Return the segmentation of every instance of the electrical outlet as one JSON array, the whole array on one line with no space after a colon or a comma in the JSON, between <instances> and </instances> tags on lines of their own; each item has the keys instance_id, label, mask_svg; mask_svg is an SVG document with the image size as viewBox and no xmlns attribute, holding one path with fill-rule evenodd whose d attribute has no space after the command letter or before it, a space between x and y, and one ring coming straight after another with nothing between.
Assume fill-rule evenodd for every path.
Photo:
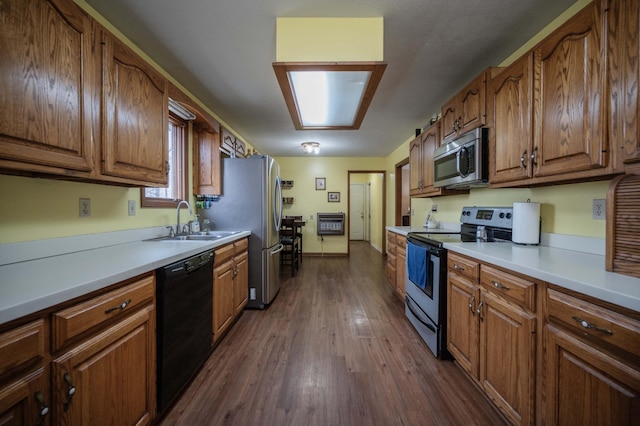
<instances>
[{"instance_id":1,"label":"electrical outlet","mask_svg":"<svg viewBox=\"0 0 640 426\"><path fill-rule=\"evenodd\" d=\"M128 215L131 216L135 216L136 214L136 205L135 200L128 200Z\"/></svg>"},{"instance_id":2,"label":"electrical outlet","mask_svg":"<svg viewBox=\"0 0 640 426\"><path fill-rule=\"evenodd\" d=\"M606 200L604 199L593 199L592 212L592 218L596 220L602 220L606 219Z\"/></svg>"},{"instance_id":3,"label":"electrical outlet","mask_svg":"<svg viewBox=\"0 0 640 426\"><path fill-rule=\"evenodd\" d=\"M314 220L314 216L312 213L310 216L310 221L313 221Z\"/></svg>"},{"instance_id":4,"label":"electrical outlet","mask_svg":"<svg viewBox=\"0 0 640 426\"><path fill-rule=\"evenodd\" d=\"M437 204L433 204L431 208L431 212L433 213L437 213L438 212L438 208Z\"/></svg>"},{"instance_id":5,"label":"electrical outlet","mask_svg":"<svg viewBox=\"0 0 640 426\"><path fill-rule=\"evenodd\" d=\"M80 198L79 201L79 216L82 217L89 217L91 213L90 203L90 199L88 198Z\"/></svg>"}]
</instances>

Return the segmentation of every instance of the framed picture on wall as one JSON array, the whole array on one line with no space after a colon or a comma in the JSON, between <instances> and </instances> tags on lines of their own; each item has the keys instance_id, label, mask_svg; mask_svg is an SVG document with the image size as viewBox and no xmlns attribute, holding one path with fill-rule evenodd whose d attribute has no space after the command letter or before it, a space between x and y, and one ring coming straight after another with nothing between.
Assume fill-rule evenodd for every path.
<instances>
[{"instance_id":1,"label":"framed picture on wall","mask_svg":"<svg viewBox=\"0 0 640 426\"><path fill-rule=\"evenodd\" d=\"M318 190L325 190L326 188L326 178L322 177L320 178L315 178L315 189Z\"/></svg>"},{"instance_id":2,"label":"framed picture on wall","mask_svg":"<svg viewBox=\"0 0 640 426\"><path fill-rule=\"evenodd\" d=\"M339 202L340 200L340 192L328 192L328 202Z\"/></svg>"}]
</instances>

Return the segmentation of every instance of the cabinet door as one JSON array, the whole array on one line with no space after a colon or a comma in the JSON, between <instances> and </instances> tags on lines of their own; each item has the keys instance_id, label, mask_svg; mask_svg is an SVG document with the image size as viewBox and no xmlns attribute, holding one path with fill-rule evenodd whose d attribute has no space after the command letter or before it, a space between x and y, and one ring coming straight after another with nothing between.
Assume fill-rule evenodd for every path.
<instances>
[{"instance_id":1,"label":"cabinet door","mask_svg":"<svg viewBox=\"0 0 640 426\"><path fill-rule=\"evenodd\" d=\"M422 170L423 192L434 191L434 173L433 169L435 149L439 146L440 140L440 124L436 123L427 129L425 133L422 136Z\"/></svg>"},{"instance_id":2,"label":"cabinet door","mask_svg":"<svg viewBox=\"0 0 640 426\"><path fill-rule=\"evenodd\" d=\"M458 106L458 96L455 96L441 107L441 130L442 144L446 143L456 138L458 134L460 119L460 114Z\"/></svg>"},{"instance_id":3,"label":"cabinet door","mask_svg":"<svg viewBox=\"0 0 640 426\"><path fill-rule=\"evenodd\" d=\"M639 2L635 0L610 0L609 5L609 11L610 17L608 29L608 75L611 93L609 97L610 103L610 133L612 148L619 161L623 163L623 166L634 164L637 168L640 164L640 126L638 122L638 117L640 113L640 9Z\"/></svg>"},{"instance_id":4,"label":"cabinet door","mask_svg":"<svg viewBox=\"0 0 640 426\"><path fill-rule=\"evenodd\" d=\"M458 136L479 127L483 126L486 122L486 79L489 72L486 71L482 73L470 83L459 93L459 111Z\"/></svg>"},{"instance_id":5,"label":"cabinet door","mask_svg":"<svg viewBox=\"0 0 640 426\"><path fill-rule=\"evenodd\" d=\"M131 50L104 30L102 35L103 61L102 137L103 174L137 182L147 183L153 185L167 185L168 178L168 82L162 75L153 69Z\"/></svg>"},{"instance_id":6,"label":"cabinet door","mask_svg":"<svg viewBox=\"0 0 640 426\"><path fill-rule=\"evenodd\" d=\"M488 95L489 115L493 130L489 132L490 154L490 180L492 184L530 178L532 174L529 160L533 143L532 130L532 77L533 55L529 54L519 59L489 82Z\"/></svg>"},{"instance_id":7,"label":"cabinet door","mask_svg":"<svg viewBox=\"0 0 640 426\"><path fill-rule=\"evenodd\" d=\"M423 177L422 140L422 134L413 140L410 144L409 149L410 175L410 195L412 196L421 194L423 183Z\"/></svg>"},{"instance_id":8,"label":"cabinet door","mask_svg":"<svg viewBox=\"0 0 640 426\"><path fill-rule=\"evenodd\" d=\"M245 306L248 300L248 254L246 251L239 254L234 257L235 269L235 273L233 289L233 298L234 314L239 313Z\"/></svg>"},{"instance_id":9,"label":"cabinet door","mask_svg":"<svg viewBox=\"0 0 640 426\"><path fill-rule=\"evenodd\" d=\"M0 32L0 50L2 54L2 65L0 70L0 113L2 120L0 127L0 158L17 163L2 163L5 167L87 177L93 166L92 124L91 97L96 80L95 73L95 61L92 56L93 27L90 18L74 2L59 0L6 0L0 9L2 28Z\"/></svg>"},{"instance_id":10,"label":"cabinet door","mask_svg":"<svg viewBox=\"0 0 640 426\"><path fill-rule=\"evenodd\" d=\"M221 169L220 146L220 134L205 128L201 128L195 130L194 155L194 194L205 195L217 195L221 194Z\"/></svg>"},{"instance_id":11,"label":"cabinet door","mask_svg":"<svg viewBox=\"0 0 640 426\"><path fill-rule=\"evenodd\" d=\"M8 426L17 426L41 424L49 424L50 412L49 384L45 369L41 368L35 371L7 384L3 384L0 388L0 424Z\"/></svg>"},{"instance_id":12,"label":"cabinet door","mask_svg":"<svg viewBox=\"0 0 640 426\"><path fill-rule=\"evenodd\" d=\"M614 426L637 425L640 418L640 370L610 356L596 346L586 343L563 330L550 324L545 327L546 352L544 361L546 405L544 409L545 423L551 425L579 424L584 425L609 425Z\"/></svg>"},{"instance_id":13,"label":"cabinet door","mask_svg":"<svg viewBox=\"0 0 640 426\"><path fill-rule=\"evenodd\" d=\"M476 312L476 308L479 302L479 290L478 286L450 272L448 276L447 319L447 345L449 351L463 368L469 372L473 377L478 378L478 368L479 364L478 351L479 326Z\"/></svg>"},{"instance_id":14,"label":"cabinet door","mask_svg":"<svg viewBox=\"0 0 640 426\"><path fill-rule=\"evenodd\" d=\"M396 293L401 297L401 301L405 299L406 291L406 237L398 235L397 240L397 246L396 269Z\"/></svg>"},{"instance_id":15,"label":"cabinet door","mask_svg":"<svg viewBox=\"0 0 640 426\"><path fill-rule=\"evenodd\" d=\"M601 2L593 2L548 37L535 48L534 81L534 147L532 160L536 177L589 171L606 167L607 135L604 128L607 94L605 82L605 39L603 32L603 21L608 12L600 12Z\"/></svg>"},{"instance_id":16,"label":"cabinet door","mask_svg":"<svg viewBox=\"0 0 640 426\"><path fill-rule=\"evenodd\" d=\"M155 401L155 312L151 304L74 348L52 362L52 376L55 424L76 425L98 425L103 424L124 425L149 424L156 410Z\"/></svg>"},{"instance_id":17,"label":"cabinet door","mask_svg":"<svg viewBox=\"0 0 640 426\"><path fill-rule=\"evenodd\" d=\"M233 258L214 268L214 295L213 318L213 327L214 341L220 338L233 319L234 311L233 289L234 273Z\"/></svg>"},{"instance_id":18,"label":"cabinet door","mask_svg":"<svg viewBox=\"0 0 640 426\"><path fill-rule=\"evenodd\" d=\"M497 297L483 290L481 296L482 306L480 310L480 383L485 392L502 411L514 424L525 425L533 424L534 416L535 384L535 341L536 317L503 301Z\"/></svg>"}]
</instances>

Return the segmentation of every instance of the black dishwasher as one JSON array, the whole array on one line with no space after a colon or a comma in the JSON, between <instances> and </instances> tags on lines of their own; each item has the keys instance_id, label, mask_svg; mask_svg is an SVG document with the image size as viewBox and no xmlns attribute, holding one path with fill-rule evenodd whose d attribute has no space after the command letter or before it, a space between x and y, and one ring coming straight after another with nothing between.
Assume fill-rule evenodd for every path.
<instances>
[{"instance_id":1,"label":"black dishwasher","mask_svg":"<svg viewBox=\"0 0 640 426\"><path fill-rule=\"evenodd\" d=\"M156 270L157 318L156 326L157 360L157 404L158 414L163 413L187 385L207 358L211 350L213 298L213 267L214 251L210 250Z\"/></svg>"}]
</instances>

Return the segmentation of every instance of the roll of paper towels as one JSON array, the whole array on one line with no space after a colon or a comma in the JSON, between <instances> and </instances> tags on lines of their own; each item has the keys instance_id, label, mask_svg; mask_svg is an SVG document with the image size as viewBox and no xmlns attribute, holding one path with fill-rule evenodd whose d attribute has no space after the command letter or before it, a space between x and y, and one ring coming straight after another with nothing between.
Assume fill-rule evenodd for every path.
<instances>
[{"instance_id":1,"label":"roll of paper towels","mask_svg":"<svg viewBox=\"0 0 640 426\"><path fill-rule=\"evenodd\" d=\"M540 230L540 203L530 202L517 202L513 204L513 221L512 238L513 242L521 244L539 244Z\"/></svg>"}]
</instances>

